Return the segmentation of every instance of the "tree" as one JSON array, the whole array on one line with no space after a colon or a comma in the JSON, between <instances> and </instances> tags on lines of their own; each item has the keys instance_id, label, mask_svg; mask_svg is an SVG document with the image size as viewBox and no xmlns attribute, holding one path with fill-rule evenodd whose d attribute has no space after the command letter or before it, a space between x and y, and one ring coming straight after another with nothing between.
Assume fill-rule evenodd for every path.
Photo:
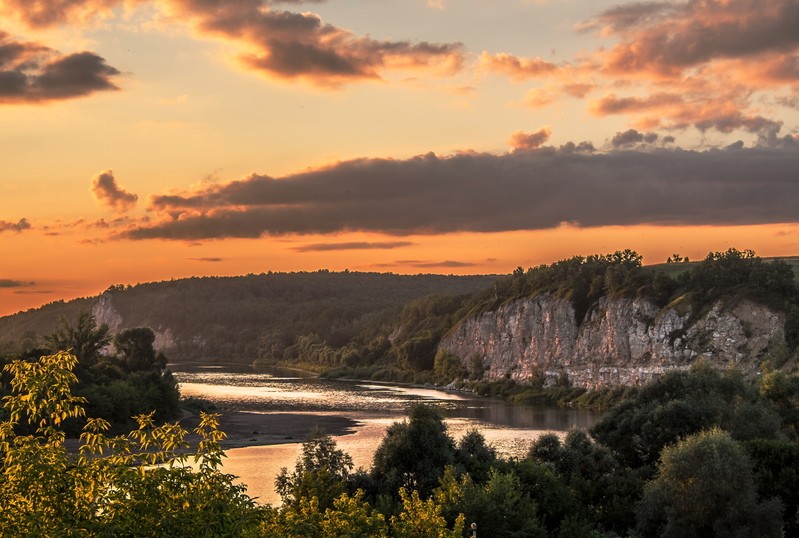
<instances>
[{"instance_id":1,"label":"tree","mask_svg":"<svg viewBox=\"0 0 799 538\"><path fill-rule=\"evenodd\" d=\"M392 424L387 430L384 438L374 455L372 475L376 483L380 485L382 492L395 497L400 487L418 491L423 498L427 498L435 487L445 468L454 463L454 442L447 433L443 418L435 408L425 404L413 404L409 411L409 420Z\"/></svg>"},{"instance_id":2,"label":"tree","mask_svg":"<svg viewBox=\"0 0 799 538\"><path fill-rule=\"evenodd\" d=\"M121 360L129 372L140 371L162 371L166 366L166 357L161 353L156 354L154 346L155 335L152 329L145 327L126 329L114 337L114 344L117 350L121 355Z\"/></svg>"},{"instance_id":3,"label":"tree","mask_svg":"<svg viewBox=\"0 0 799 538\"><path fill-rule=\"evenodd\" d=\"M664 449L655 479L646 485L643 498L638 509L638 530L645 536L680 537L727 536L782 537L781 505L776 499L760 502L757 498L751 463L745 452L727 433L717 428L686 437L675 445Z\"/></svg>"},{"instance_id":4,"label":"tree","mask_svg":"<svg viewBox=\"0 0 799 538\"><path fill-rule=\"evenodd\" d=\"M4 368L12 377L13 394L2 399L7 418L0 423L0 536L247 536L256 529L261 514L239 484L219 470L223 455L219 442L225 435L218 430L218 416L203 414L196 432L200 438L195 452L177 452L187 448L186 431L176 424L154 425L151 414L136 417L138 428L126 436L107 437L109 423L102 419L88 419L81 435L77 455L66 451L63 427L65 420L84 416L84 399L73 395L69 387L77 381L73 371L78 359L70 353L58 352L33 362L15 361ZM34 430L29 436L17 433L18 425L29 423ZM197 471L188 465L190 457L196 463Z\"/></svg>"},{"instance_id":5,"label":"tree","mask_svg":"<svg viewBox=\"0 0 799 538\"><path fill-rule=\"evenodd\" d=\"M44 338L51 350L70 350L77 358L81 368L87 369L93 366L98 360L103 349L110 344L111 338L108 325L104 324L98 326L94 317L90 312L80 311L74 325L65 317L60 318L59 325L55 332Z\"/></svg>"},{"instance_id":6,"label":"tree","mask_svg":"<svg viewBox=\"0 0 799 538\"><path fill-rule=\"evenodd\" d=\"M316 498L318 503L318 509L322 511L333 506L334 501L345 492L346 482L349 474L353 467L352 459L348 454L337 448L335 441L329 436L317 431L311 434L311 438L302 444L302 454L297 460L294 472L289 474L287 469L283 468L276 480L276 489L284 505L290 505L298 502L302 499Z\"/></svg>"}]
</instances>

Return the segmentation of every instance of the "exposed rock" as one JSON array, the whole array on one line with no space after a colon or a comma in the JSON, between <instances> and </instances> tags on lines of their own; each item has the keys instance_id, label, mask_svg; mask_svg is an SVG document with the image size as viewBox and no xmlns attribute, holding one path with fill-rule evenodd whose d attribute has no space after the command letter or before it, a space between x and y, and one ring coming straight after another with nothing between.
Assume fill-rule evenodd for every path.
<instances>
[{"instance_id":1,"label":"exposed rock","mask_svg":"<svg viewBox=\"0 0 799 538\"><path fill-rule=\"evenodd\" d=\"M106 324L112 333L115 333L124 320L114 307L112 303L112 297L110 293L104 292L99 297L92 309L92 314L95 320L98 325Z\"/></svg>"},{"instance_id":2,"label":"exposed rock","mask_svg":"<svg viewBox=\"0 0 799 538\"><path fill-rule=\"evenodd\" d=\"M680 313L674 307L660 308L644 299L601 299L595 308L587 313L583 323L578 326L572 305L568 300L543 295L509 302L492 312L485 312L463 321L440 342L439 349L459 357L465 368L482 361L485 379L493 380L509 377L522 383L543 372L550 384L565 373L572 384L592 388L620 385L636 385L662 375L669 370L686 368L700 356L720 365L734 365L748 372L756 371L762 358L772 343L783 338L784 317L759 304L745 301L726 311L719 303L689 326L690 312Z\"/></svg>"}]
</instances>

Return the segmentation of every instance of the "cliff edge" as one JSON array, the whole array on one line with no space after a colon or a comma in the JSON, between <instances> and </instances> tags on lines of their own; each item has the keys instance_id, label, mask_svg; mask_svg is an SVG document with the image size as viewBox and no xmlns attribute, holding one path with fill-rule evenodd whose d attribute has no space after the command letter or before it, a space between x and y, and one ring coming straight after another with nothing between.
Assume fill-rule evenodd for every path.
<instances>
[{"instance_id":1,"label":"cliff edge","mask_svg":"<svg viewBox=\"0 0 799 538\"><path fill-rule=\"evenodd\" d=\"M674 369L685 369L699 357L721 366L734 366L750 374L758 371L760 363L772 346L784 345L785 315L746 299L726 309L719 300L703 314L692 319L690 310L671 305L662 308L643 298L601 298L578 324L571 301L548 294L512 300L497 308L464 319L441 340L438 350L460 358L464 370L482 369L482 378L489 380L509 378L525 383L543 374L548 385L565 375L573 385L594 389L609 386L641 384Z\"/></svg>"}]
</instances>

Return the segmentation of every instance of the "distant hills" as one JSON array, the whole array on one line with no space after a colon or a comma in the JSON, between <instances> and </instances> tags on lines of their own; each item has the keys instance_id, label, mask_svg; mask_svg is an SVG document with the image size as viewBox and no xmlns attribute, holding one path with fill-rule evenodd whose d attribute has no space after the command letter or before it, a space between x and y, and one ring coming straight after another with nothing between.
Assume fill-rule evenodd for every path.
<instances>
[{"instance_id":1,"label":"distant hills","mask_svg":"<svg viewBox=\"0 0 799 538\"><path fill-rule=\"evenodd\" d=\"M62 318L74 321L80 311L91 311L99 323L107 323L114 332L133 327L151 327L156 333L156 346L166 351L170 360L227 361L252 361L292 344L297 335L313 334L332 345L343 345L357 335L381 332L385 324L398 315L406 303L429 294L456 295L468 294L490 287L497 277L492 275L462 276L422 274L402 275L387 273L335 272L322 270L311 272L253 274L236 277L197 277L129 286L113 286L99 296L54 302L35 309L0 318L0 352L36 347L42 336L53 332Z\"/></svg>"}]
</instances>

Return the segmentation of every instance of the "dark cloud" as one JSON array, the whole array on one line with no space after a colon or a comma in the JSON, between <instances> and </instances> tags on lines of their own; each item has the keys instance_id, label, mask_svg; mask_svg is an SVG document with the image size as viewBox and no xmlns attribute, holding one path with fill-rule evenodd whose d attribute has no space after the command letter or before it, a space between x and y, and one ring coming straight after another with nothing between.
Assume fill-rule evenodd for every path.
<instances>
[{"instance_id":1,"label":"dark cloud","mask_svg":"<svg viewBox=\"0 0 799 538\"><path fill-rule=\"evenodd\" d=\"M356 242L334 243L321 243L302 245L292 249L297 252L313 252L328 251L351 250L386 249L394 249L413 245L413 242L401 241L393 241L391 242Z\"/></svg>"},{"instance_id":2,"label":"dark cloud","mask_svg":"<svg viewBox=\"0 0 799 538\"><path fill-rule=\"evenodd\" d=\"M32 103L73 98L87 95L97 91L112 90L118 89L111 80L120 73L118 70L106 64L104 59L91 52L82 52L63 56L37 43L14 41L5 33L0 30L0 103Z\"/></svg>"},{"instance_id":3,"label":"dark cloud","mask_svg":"<svg viewBox=\"0 0 799 538\"><path fill-rule=\"evenodd\" d=\"M21 295L44 295L56 293L54 290L16 290L12 292L12 294Z\"/></svg>"},{"instance_id":4,"label":"dark cloud","mask_svg":"<svg viewBox=\"0 0 799 538\"><path fill-rule=\"evenodd\" d=\"M597 21L599 25L622 36L622 42L609 52L607 67L613 71L622 72L654 70L664 73L677 74L687 68L703 64L716 59L741 58L767 53L783 54L799 48L799 3L793 0L706 0L671 5L657 4L634 4L631 8L616 8L603 14Z\"/></svg>"},{"instance_id":5,"label":"dark cloud","mask_svg":"<svg viewBox=\"0 0 799 538\"><path fill-rule=\"evenodd\" d=\"M634 129L628 129L627 131L621 132L617 132L611 140L611 146L619 149L650 145L655 144L659 138L659 134L652 132L642 133ZM672 142L674 137L670 137Z\"/></svg>"},{"instance_id":6,"label":"dark cloud","mask_svg":"<svg viewBox=\"0 0 799 538\"><path fill-rule=\"evenodd\" d=\"M201 257L197 258L189 258L190 261L209 262L215 263L224 261L224 259L219 257Z\"/></svg>"},{"instance_id":7,"label":"dark cloud","mask_svg":"<svg viewBox=\"0 0 799 538\"><path fill-rule=\"evenodd\" d=\"M256 175L224 185L211 186L200 192L154 197L150 205L162 214L163 220L130 228L116 238L193 240L230 237L255 238L265 235L327 233L366 231L399 235L444 233L461 231L490 232L552 228L567 223L582 226L645 224L752 224L796 221L799 193L796 171L799 167L799 152L789 147L757 147L733 151L721 150L693 151L657 148L646 151L579 152L565 146L561 149L541 148L533 152L514 152L502 155L467 153L442 158L431 153L406 160L366 159L344 162L331 167L277 179Z\"/></svg>"},{"instance_id":8,"label":"dark cloud","mask_svg":"<svg viewBox=\"0 0 799 538\"><path fill-rule=\"evenodd\" d=\"M138 199L137 195L129 192L118 185L112 171L107 170L93 177L90 190L99 202L117 211L127 211L135 207ZM102 219L96 222L96 227L106 227L110 225Z\"/></svg>"},{"instance_id":9,"label":"dark cloud","mask_svg":"<svg viewBox=\"0 0 799 538\"><path fill-rule=\"evenodd\" d=\"M403 260L399 260L395 263L399 265L404 265L419 268L455 268L472 267L478 264L473 263L449 260L441 261Z\"/></svg>"},{"instance_id":10,"label":"dark cloud","mask_svg":"<svg viewBox=\"0 0 799 538\"><path fill-rule=\"evenodd\" d=\"M26 218L23 218L15 223L10 221L0 220L0 233L8 231L20 232L31 228L30 224Z\"/></svg>"},{"instance_id":11,"label":"dark cloud","mask_svg":"<svg viewBox=\"0 0 799 538\"><path fill-rule=\"evenodd\" d=\"M0 279L0 288L14 288L31 286L35 285L35 282L23 281L8 279Z\"/></svg>"},{"instance_id":12,"label":"dark cloud","mask_svg":"<svg viewBox=\"0 0 799 538\"><path fill-rule=\"evenodd\" d=\"M676 7L673 3L665 2L636 2L611 8L601 13L597 19L581 25L581 30L589 30L601 26L618 31L637 26L657 20L663 15L676 9Z\"/></svg>"},{"instance_id":13,"label":"dark cloud","mask_svg":"<svg viewBox=\"0 0 799 538\"><path fill-rule=\"evenodd\" d=\"M326 23L316 14L279 11L266 8L262 2L254 0L240 0L233 2L218 0L170 0L171 8L193 21L201 32L243 42L252 51L241 56L242 63L250 68L284 79L304 79L319 85L334 86L350 80L379 78L380 70L395 68L413 69L434 68L449 72L460 69L464 60L462 44L413 43L406 41L383 41L355 35L351 32Z\"/></svg>"},{"instance_id":14,"label":"dark cloud","mask_svg":"<svg viewBox=\"0 0 799 538\"><path fill-rule=\"evenodd\" d=\"M594 113L601 115L629 113L636 113L662 107L669 105L680 104L684 102L682 97L678 95L665 93L658 93L643 98L635 97L627 97L621 98L613 94L607 95L595 102L592 106Z\"/></svg>"}]
</instances>

